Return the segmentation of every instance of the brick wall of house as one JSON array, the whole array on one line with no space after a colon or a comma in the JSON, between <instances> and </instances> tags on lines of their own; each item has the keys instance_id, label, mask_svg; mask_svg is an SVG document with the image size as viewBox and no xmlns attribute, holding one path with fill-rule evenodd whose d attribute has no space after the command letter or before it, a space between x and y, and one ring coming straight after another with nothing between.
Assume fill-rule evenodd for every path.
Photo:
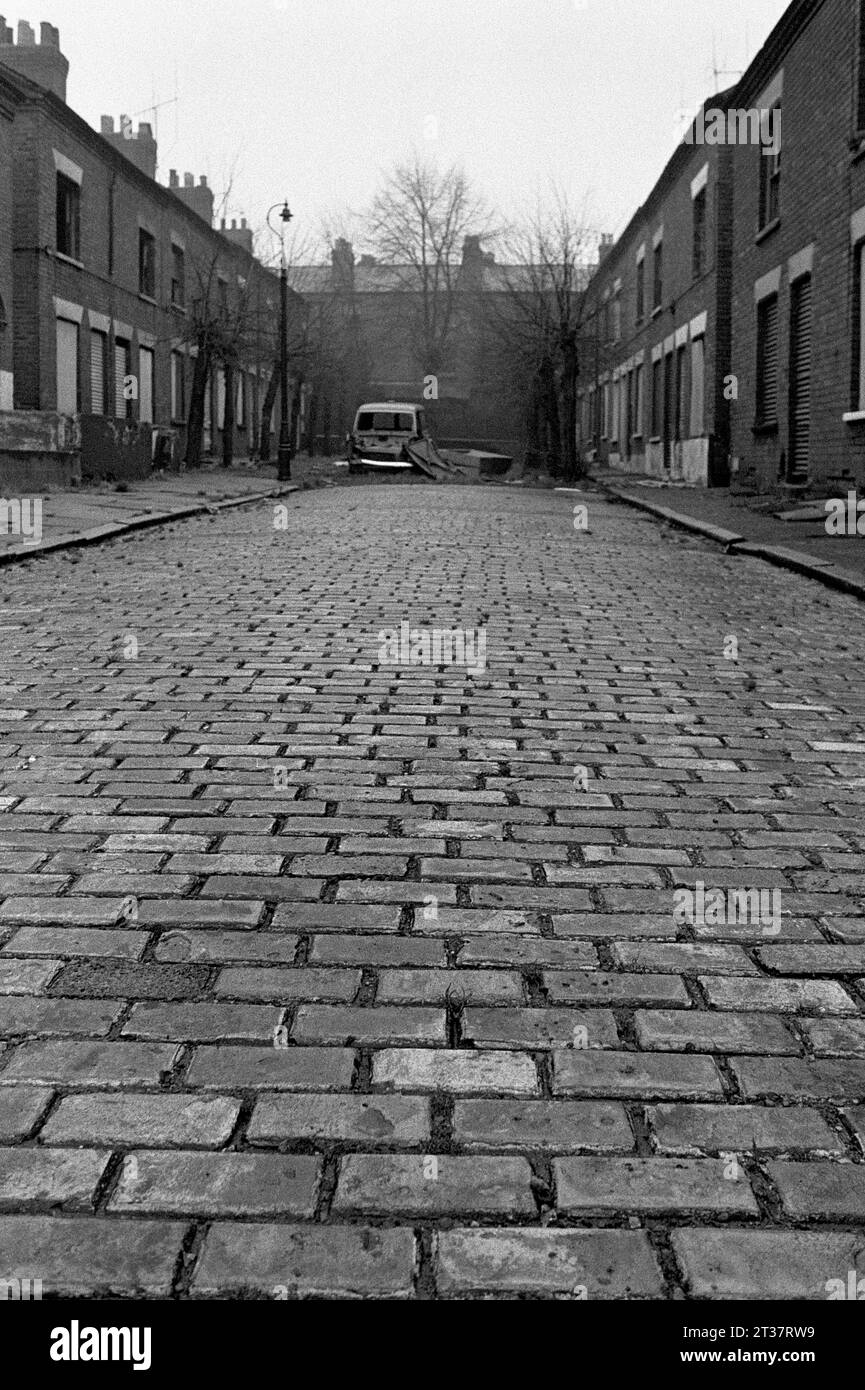
<instances>
[{"instance_id":1,"label":"brick wall of house","mask_svg":"<svg viewBox=\"0 0 865 1390\"><path fill-rule=\"evenodd\" d=\"M607 463L611 468L700 484L723 481L728 448L726 404L713 385L727 369L727 327L729 320L729 275L726 251L729 238L730 162L717 146L681 143L656 186L614 246L602 248L601 262L587 289L583 318L580 383L581 448L585 457ZM675 414L676 365L680 346L685 354L684 415L677 440L674 419L667 428L672 440L665 449L663 426L652 420L654 361L660 352L662 374L669 355L674 363L671 414ZM697 365L693 343L700 338L704 344L702 431L691 430L691 393ZM694 189L706 188L702 270L694 274ZM658 235L663 232L661 304L654 305L654 274ZM638 257L643 256L644 310L638 317ZM643 367L642 412L638 418L637 367ZM630 431L627 427L627 408L622 406L621 391L631 399ZM617 338L615 300L619 301L620 330ZM611 399L604 410L605 388Z\"/></svg>"},{"instance_id":2,"label":"brick wall of house","mask_svg":"<svg viewBox=\"0 0 865 1390\"><path fill-rule=\"evenodd\" d=\"M83 460L84 474L123 473L132 465L149 467L150 435L161 431L174 437L173 461L180 461L185 447L185 416L191 390L194 350L187 341L190 316L171 304L172 242L184 248L186 306L209 280L224 280L229 307L249 298L249 332L239 379L243 405L235 427L234 456L249 456L272 358L278 314L278 282L251 255L243 239L222 234L198 213L212 214L212 196L204 179L164 188L124 154L135 141L109 140L92 130L56 95L10 76L9 119L5 119L0 85L0 255L0 294L5 250L14 245L14 271L9 278L10 328L0 332L0 371L7 353L14 361L14 408L52 412L57 409L57 319L78 323L77 411L85 419L95 412L90 383L92 331L106 332L104 428L85 428L82 436L93 457ZM117 409L114 386L114 341L130 342L129 374L140 386L143 351L153 352L153 429L144 429L140 397ZM58 250L56 201L58 170L80 181L80 250L74 261ZM139 234L143 228L155 241L155 287L152 296L143 294L139 274ZM185 409L171 419L171 351L179 352L185 368ZM213 455L222 452L218 412L220 393L214 376L207 442ZM3 159L14 165L14 178L3 179ZM115 465L111 461L111 440L118 440ZM3 235L3 218L9 222L9 235Z\"/></svg>"},{"instance_id":3,"label":"brick wall of house","mask_svg":"<svg viewBox=\"0 0 865 1390\"><path fill-rule=\"evenodd\" d=\"M760 105L773 82L781 83L781 145L780 217L772 228L758 233L759 150L742 146L734 149L733 322L732 353L739 393L733 408L733 449L739 486L765 491L791 484L790 373L791 300L794 278L809 268L812 279L813 329L810 442L807 475L811 489L824 490L845 473L851 481L865 482L865 422L845 423L842 417L853 408L851 380L854 366L854 258L850 230L850 217L865 206L865 159L855 120L859 4L849 0L817 0L792 6L784 20L794 39L770 43L739 85L736 105ZM777 429L755 430L757 406L757 296L777 277L779 324L779 368Z\"/></svg>"}]
</instances>

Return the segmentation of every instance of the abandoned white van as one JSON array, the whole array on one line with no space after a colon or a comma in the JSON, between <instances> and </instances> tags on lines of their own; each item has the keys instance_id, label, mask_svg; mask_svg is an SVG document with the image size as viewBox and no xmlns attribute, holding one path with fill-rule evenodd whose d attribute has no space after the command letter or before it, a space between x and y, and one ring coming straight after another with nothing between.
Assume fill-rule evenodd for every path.
<instances>
[{"instance_id":1,"label":"abandoned white van","mask_svg":"<svg viewBox=\"0 0 865 1390\"><path fill-rule=\"evenodd\" d=\"M424 410L418 404L390 401L363 404L357 411L353 430L347 439L349 471L360 471L367 469L410 470L415 466L408 452L408 446L425 438Z\"/></svg>"}]
</instances>

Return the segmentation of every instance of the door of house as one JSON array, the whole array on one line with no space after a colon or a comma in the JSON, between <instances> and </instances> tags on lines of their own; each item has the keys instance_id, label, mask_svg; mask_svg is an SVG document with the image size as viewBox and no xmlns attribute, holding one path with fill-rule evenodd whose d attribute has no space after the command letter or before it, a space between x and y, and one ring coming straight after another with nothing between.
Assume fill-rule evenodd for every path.
<instances>
[{"instance_id":1,"label":"door of house","mask_svg":"<svg viewBox=\"0 0 865 1390\"><path fill-rule=\"evenodd\" d=\"M789 438L787 478L790 483L803 483L808 480L809 464L811 409L812 333L813 309L811 276L805 275L795 281L791 288L789 396Z\"/></svg>"}]
</instances>

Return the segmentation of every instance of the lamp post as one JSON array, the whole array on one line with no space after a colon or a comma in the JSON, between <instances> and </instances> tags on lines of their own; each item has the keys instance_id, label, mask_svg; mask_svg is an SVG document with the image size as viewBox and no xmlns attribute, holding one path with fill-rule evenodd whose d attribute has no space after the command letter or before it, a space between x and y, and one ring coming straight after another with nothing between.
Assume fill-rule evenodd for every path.
<instances>
[{"instance_id":1,"label":"lamp post","mask_svg":"<svg viewBox=\"0 0 865 1390\"><path fill-rule=\"evenodd\" d=\"M288 405L288 367L287 316L288 282L285 249L285 233L292 216L286 200L283 205L275 204L267 214L268 227L280 238L280 427L277 474L278 481L290 480L292 451ZM278 208L282 226L278 231L271 222L272 215Z\"/></svg>"}]
</instances>

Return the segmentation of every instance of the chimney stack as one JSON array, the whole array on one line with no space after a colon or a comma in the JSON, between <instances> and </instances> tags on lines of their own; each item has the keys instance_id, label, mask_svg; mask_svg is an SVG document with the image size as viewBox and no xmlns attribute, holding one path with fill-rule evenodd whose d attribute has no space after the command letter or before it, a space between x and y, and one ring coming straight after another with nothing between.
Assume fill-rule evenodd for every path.
<instances>
[{"instance_id":1,"label":"chimney stack","mask_svg":"<svg viewBox=\"0 0 865 1390\"><path fill-rule=\"evenodd\" d=\"M103 138L145 174L149 179L155 179L157 162L157 148L150 123L140 122L136 133L128 116L120 115L119 130L115 133L115 125L113 116L103 115L100 122L100 132Z\"/></svg>"},{"instance_id":2,"label":"chimney stack","mask_svg":"<svg viewBox=\"0 0 865 1390\"><path fill-rule=\"evenodd\" d=\"M201 175L197 187L193 174L188 172L184 173L183 186L179 186L176 171L170 171L170 177L169 186L173 191L189 208L200 216L211 227L213 223L213 194L208 186L206 176Z\"/></svg>"},{"instance_id":3,"label":"chimney stack","mask_svg":"<svg viewBox=\"0 0 865 1390\"><path fill-rule=\"evenodd\" d=\"M40 40L38 45L33 27L25 20L19 20L16 43L11 28L6 24L5 17L0 16L0 64L51 92L62 101L66 102L66 87L69 64L59 47L59 30L48 22L42 22L40 26Z\"/></svg>"},{"instance_id":4,"label":"chimney stack","mask_svg":"<svg viewBox=\"0 0 865 1390\"><path fill-rule=\"evenodd\" d=\"M243 218L239 227L236 219L232 219L230 227L226 226L226 219L222 219L221 233L232 243L241 247L249 254L253 255L253 235L247 224L247 219Z\"/></svg>"}]
</instances>

